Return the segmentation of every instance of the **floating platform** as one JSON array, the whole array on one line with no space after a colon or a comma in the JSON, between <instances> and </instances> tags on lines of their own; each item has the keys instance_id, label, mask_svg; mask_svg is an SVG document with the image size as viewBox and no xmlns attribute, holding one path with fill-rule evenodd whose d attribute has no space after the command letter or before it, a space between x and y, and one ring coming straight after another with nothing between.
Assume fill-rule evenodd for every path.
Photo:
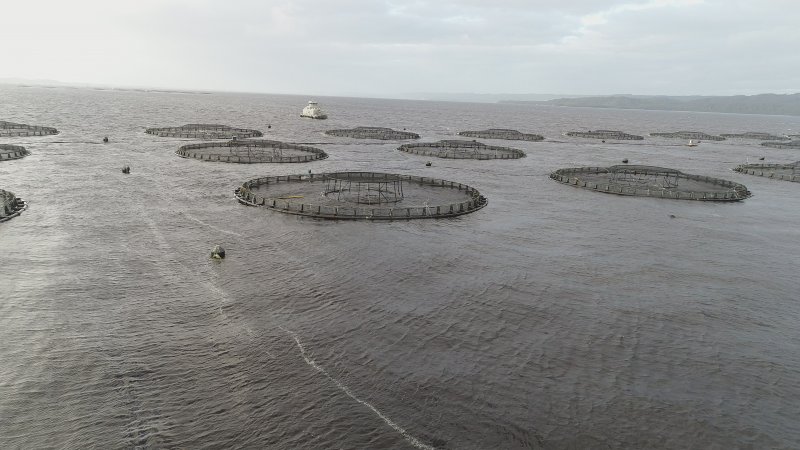
<instances>
[{"instance_id":1,"label":"floating platform","mask_svg":"<svg viewBox=\"0 0 800 450\"><path fill-rule=\"evenodd\" d=\"M214 142L183 145L175 152L178 156L206 161L247 164L258 163L301 163L324 159L329 156L322 150L317 148L271 140L232 140L225 142Z\"/></svg>"},{"instance_id":2,"label":"floating platform","mask_svg":"<svg viewBox=\"0 0 800 450\"><path fill-rule=\"evenodd\" d=\"M507 147L493 146L476 141L460 140L443 140L436 142L413 143L400 145L397 149L404 152L427 156L431 156L440 158L461 159L476 159L480 160L499 159L517 159L527 156L522 150Z\"/></svg>"},{"instance_id":3,"label":"floating platform","mask_svg":"<svg viewBox=\"0 0 800 450\"><path fill-rule=\"evenodd\" d=\"M786 164L745 164L737 166L732 170L745 174L795 182L800 182L800 161Z\"/></svg>"},{"instance_id":4,"label":"floating platform","mask_svg":"<svg viewBox=\"0 0 800 450\"><path fill-rule=\"evenodd\" d=\"M785 136L774 135L769 133L753 132L744 132L746 133L730 134L720 134L720 136L729 139L750 139L766 141L786 141L791 140L789 137Z\"/></svg>"},{"instance_id":5,"label":"floating platform","mask_svg":"<svg viewBox=\"0 0 800 450\"><path fill-rule=\"evenodd\" d=\"M463 184L434 178L375 172L333 172L329 173L263 177L247 181L234 192L238 201L246 205L263 207L285 213L326 219L371 220L398 220L453 217L477 211L487 205L487 199L474 188Z\"/></svg>"},{"instance_id":6,"label":"floating platform","mask_svg":"<svg viewBox=\"0 0 800 450\"><path fill-rule=\"evenodd\" d=\"M672 138L690 140L694 140L719 141L724 141L725 137L712 135L703 132L691 131L679 131L677 132L660 132L650 133L650 136L655 137Z\"/></svg>"},{"instance_id":7,"label":"floating platform","mask_svg":"<svg viewBox=\"0 0 800 450\"><path fill-rule=\"evenodd\" d=\"M351 129L337 129L325 131L326 135L359 139L397 140L420 139L419 135L415 133L404 131L397 131L390 128L378 127L356 127Z\"/></svg>"},{"instance_id":8,"label":"floating platform","mask_svg":"<svg viewBox=\"0 0 800 450\"><path fill-rule=\"evenodd\" d=\"M523 133L517 130L507 129L486 129L488 130L472 131L464 131L457 133L461 136L474 138L489 139L515 140L530 141L539 141L544 140L543 136L536 134L531 134Z\"/></svg>"},{"instance_id":9,"label":"floating platform","mask_svg":"<svg viewBox=\"0 0 800 450\"><path fill-rule=\"evenodd\" d=\"M50 127L32 125L22 124L4 121L0 121L0 137L17 137L40 136L55 135L59 133L57 129Z\"/></svg>"},{"instance_id":10,"label":"floating platform","mask_svg":"<svg viewBox=\"0 0 800 450\"><path fill-rule=\"evenodd\" d=\"M800 149L800 140L795 140L788 142L764 142L760 144L763 146L772 148L783 149L796 149L796 150Z\"/></svg>"},{"instance_id":11,"label":"floating platform","mask_svg":"<svg viewBox=\"0 0 800 450\"><path fill-rule=\"evenodd\" d=\"M0 161L19 159L25 157L31 153L25 149L25 147L14 145L0 144Z\"/></svg>"},{"instance_id":12,"label":"floating platform","mask_svg":"<svg viewBox=\"0 0 800 450\"><path fill-rule=\"evenodd\" d=\"M260 137L264 135L261 131L241 128L234 128L226 125L212 124L188 124L179 127L149 128L145 130L146 133L162 137L188 138L197 139L227 139Z\"/></svg>"},{"instance_id":13,"label":"floating platform","mask_svg":"<svg viewBox=\"0 0 800 450\"><path fill-rule=\"evenodd\" d=\"M744 200L752 195L744 185L726 180L704 176L688 174L674 169L652 166L630 165L616 165L608 167L584 167L559 169L550 174L550 178L561 183L605 193L621 195L689 200L730 202Z\"/></svg>"},{"instance_id":14,"label":"floating platform","mask_svg":"<svg viewBox=\"0 0 800 450\"><path fill-rule=\"evenodd\" d=\"M0 223L4 222L18 215L28 207L27 203L10 192L0 189Z\"/></svg>"},{"instance_id":15,"label":"floating platform","mask_svg":"<svg viewBox=\"0 0 800 450\"><path fill-rule=\"evenodd\" d=\"M596 130L594 131L572 131L564 133L566 136L575 137L599 139L622 140L643 140L644 136L635 135L613 130Z\"/></svg>"}]
</instances>

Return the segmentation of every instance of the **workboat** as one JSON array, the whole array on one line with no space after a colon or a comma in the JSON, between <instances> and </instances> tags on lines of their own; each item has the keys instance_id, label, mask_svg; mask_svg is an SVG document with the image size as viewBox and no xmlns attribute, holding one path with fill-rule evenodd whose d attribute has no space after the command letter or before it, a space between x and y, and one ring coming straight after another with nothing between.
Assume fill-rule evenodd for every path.
<instances>
[{"instance_id":1,"label":"workboat","mask_svg":"<svg viewBox=\"0 0 800 450\"><path fill-rule=\"evenodd\" d=\"M303 110L300 117L305 117L315 119L326 119L327 117L323 110L319 107L317 102L313 101L309 101L307 106Z\"/></svg>"}]
</instances>

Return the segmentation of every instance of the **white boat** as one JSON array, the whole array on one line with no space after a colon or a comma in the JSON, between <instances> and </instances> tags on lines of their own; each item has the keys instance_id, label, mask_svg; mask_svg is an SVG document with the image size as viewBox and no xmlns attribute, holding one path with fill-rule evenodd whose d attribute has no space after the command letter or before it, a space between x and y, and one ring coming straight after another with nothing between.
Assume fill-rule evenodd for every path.
<instances>
[{"instance_id":1,"label":"white boat","mask_svg":"<svg viewBox=\"0 0 800 450\"><path fill-rule=\"evenodd\" d=\"M691 147L696 147L698 144L692 140L688 140L690 141L685 145Z\"/></svg>"},{"instance_id":2,"label":"white boat","mask_svg":"<svg viewBox=\"0 0 800 450\"><path fill-rule=\"evenodd\" d=\"M303 110L300 117L305 117L315 119L326 119L327 116L322 109L318 106L317 102L313 101L309 101L307 106Z\"/></svg>"}]
</instances>

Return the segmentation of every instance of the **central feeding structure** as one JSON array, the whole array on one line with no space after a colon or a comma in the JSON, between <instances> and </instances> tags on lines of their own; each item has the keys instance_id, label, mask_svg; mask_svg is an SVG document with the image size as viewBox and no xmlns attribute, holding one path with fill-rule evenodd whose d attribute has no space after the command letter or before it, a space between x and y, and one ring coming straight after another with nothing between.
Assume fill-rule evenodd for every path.
<instances>
[{"instance_id":1,"label":"central feeding structure","mask_svg":"<svg viewBox=\"0 0 800 450\"><path fill-rule=\"evenodd\" d=\"M354 219L389 220L453 217L473 212L485 207L488 201L475 189L464 184L432 178L379 172L333 172L327 173L263 177L248 181L236 190L236 197L242 204L264 207L285 213L329 219Z\"/></svg>"},{"instance_id":2,"label":"central feeding structure","mask_svg":"<svg viewBox=\"0 0 800 450\"><path fill-rule=\"evenodd\" d=\"M631 165L617 165L608 167L585 167L560 169L550 174L550 178L558 182L596 191L620 195L708 201L738 201L750 197L751 193L744 185L721 179L684 173L674 169L653 166Z\"/></svg>"},{"instance_id":3,"label":"central feeding structure","mask_svg":"<svg viewBox=\"0 0 800 450\"><path fill-rule=\"evenodd\" d=\"M691 131L679 131L677 132L660 132L650 133L650 136L656 137L671 138L690 140L722 141L724 141L726 137L711 135L703 132Z\"/></svg>"},{"instance_id":4,"label":"central feeding structure","mask_svg":"<svg viewBox=\"0 0 800 450\"><path fill-rule=\"evenodd\" d=\"M524 152L513 148L488 145L477 141L459 140L443 140L436 142L410 143L402 145L397 149L404 152L427 156L431 156L440 158L463 159L476 159L480 160L499 159L518 159L526 156Z\"/></svg>"},{"instance_id":5,"label":"central feeding structure","mask_svg":"<svg viewBox=\"0 0 800 450\"><path fill-rule=\"evenodd\" d=\"M15 123L4 121L0 121L0 137L17 137L40 136L54 135L58 134L58 130L54 128L50 127L39 126Z\"/></svg>"},{"instance_id":6,"label":"central feeding structure","mask_svg":"<svg viewBox=\"0 0 800 450\"><path fill-rule=\"evenodd\" d=\"M532 141L540 141L544 139L543 135L523 133L517 130L507 129L486 129L488 130L472 131L464 131L457 133L461 136L474 138L491 139L513 140Z\"/></svg>"},{"instance_id":7,"label":"central feeding structure","mask_svg":"<svg viewBox=\"0 0 800 450\"><path fill-rule=\"evenodd\" d=\"M787 164L746 164L740 165L732 170L746 174L771 178L795 182L800 182L800 161Z\"/></svg>"},{"instance_id":8,"label":"central feeding structure","mask_svg":"<svg viewBox=\"0 0 800 450\"><path fill-rule=\"evenodd\" d=\"M397 131L390 128L380 127L356 127L351 129L337 129L324 131L326 135L359 139L397 140L420 139L419 135L415 133L404 131Z\"/></svg>"},{"instance_id":9,"label":"central feeding structure","mask_svg":"<svg viewBox=\"0 0 800 450\"><path fill-rule=\"evenodd\" d=\"M246 138L259 137L263 136L262 132L256 130L240 128L234 128L226 125L212 124L188 124L177 127L151 128L145 129L145 133L163 137L188 138L197 139L223 139Z\"/></svg>"},{"instance_id":10,"label":"central feeding structure","mask_svg":"<svg viewBox=\"0 0 800 450\"><path fill-rule=\"evenodd\" d=\"M192 158L207 161L215 161L229 163L298 163L324 159L329 157L324 151L318 148L270 140L241 140L236 139L226 142L211 142L183 145L175 153L183 158Z\"/></svg>"},{"instance_id":11,"label":"central feeding structure","mask_svg":"<svg viewBox=\"0 0 800 450\"><path fill-rule=\"evenodd\" d=\"M0 144L0 161L7 160L19 159L25 157L31 153L21 146L4 144Z\"/></svg>"},{"instance_id":12,"label":"central feeding structure","mask_svg":"<svg viewBox=\"0 0 800 450\"><path fill-rule=\"evenodd\" d=\"M572 131L564 133L566 136L575 137L599 139L622 140L644 140L642 136L625 133L620 131L608 130L597 130L593 131Z\"/></svg>"}]
</instances>

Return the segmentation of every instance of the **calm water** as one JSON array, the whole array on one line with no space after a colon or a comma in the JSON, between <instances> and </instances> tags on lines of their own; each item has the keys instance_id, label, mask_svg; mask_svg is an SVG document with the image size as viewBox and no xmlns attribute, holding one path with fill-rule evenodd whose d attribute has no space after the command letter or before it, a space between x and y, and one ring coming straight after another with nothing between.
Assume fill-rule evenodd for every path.
<instances>
[{"instance_id":1,"label":"calm water","mask_svg":"<svg viewBox=\"0 0 800 450\"><path fill-rule=\"evenodd\" d=\"M755 131L784 133L800 131L800 118L333 98L317 98L332 118L326 121L301 120L298 115L308 98L264 95L154 93L0 86L0 119L58 127L58 136L0 139L29 148L32 156L0 164L0 186L31 202L28 212L0 226L0 446L4 448L654 448L798 448L800 440L800 185L730 172L736 164L766 156L766 163L800 160L798 153L759 147L756 141L705 143L693 149L663 138L617 144L560 136L574 129L617 129L638 134L689 129L713 133ZM233 200L234 187L257 176L305 172L360 169L432 176L473 185L490 199L487 208L455 219L385 223L320 221L245 207ZM755 195L738 205L606 196L554 183L546 174L563 166L616 164L623 158L743 182ZM144 128L195 122L221 123L264 130L267 138L319 144L331 158L306 165L227 165L178 158L173 152L184 141L145 135ZM452 138L458 130L503 127L546 135L545 143L512 143L530 156L514 161L433 160L396 151L397 143L377 144L322 135L325 129L360 125L406 128L430 140ZM227 248L228 259L216 264L207 257L216 242ZM131 176L119 173L123 165L132 166Z\"/></svg>"}]
</instances>

